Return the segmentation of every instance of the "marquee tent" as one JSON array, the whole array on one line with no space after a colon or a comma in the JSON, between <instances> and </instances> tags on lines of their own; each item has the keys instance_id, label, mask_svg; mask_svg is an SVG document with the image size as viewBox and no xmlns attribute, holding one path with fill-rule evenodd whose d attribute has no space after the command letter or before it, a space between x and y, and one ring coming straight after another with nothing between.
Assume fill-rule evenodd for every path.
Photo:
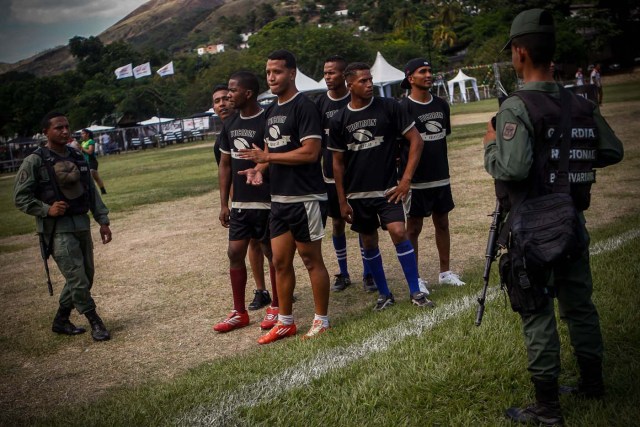
<instances>
[{"instance_id":1,"label":"marquee tent","mask_svg":"<svg viewBox=\"0 0 640 427\"><path fill-rule=\"evenodd\" d=\"M296 78L295 82L297 89L301 92L318 92L327 90L326 85L317 82L311 78L302 73L300 69L297 69ZM258 101L268 98L274 97L270 90L268 90L258 95Z\"/></svg>"},{"instance_id":2,"label":"marquee tent","mask_svg":"<svg viewBox=\"0 0 640 427\"><path fill-rule=\"evenodd\" d=\"M104 132L109 131L115 129L114 127L108 126L92 125L92 126L85 128L93 132ZM74 133L80 133L82 129L80 130L78 130Z\"/></svg>"},{"instance_id":3,"label":"marquee tent","mask_svg":"<svg viewBox=\"0 0 640 427\"><path fill-rule=\"evenodd\" d=\"M371 72L373 79L373 84L379 87L380 92L380 96L385 96L385 88L386 90L386 96L390 96L389 84L400 82L404 79L404 72L394 67L387 62L380 52L377 52L376 59L371 68Z\"/></svg>"},{"instance_id":4,"label":"marquee tent","mask_svg":"<svg viewBox=\"0 0 640 427\"><path fill-rule=\"evenodd\" d=\"M466 94L466 83L471 83L473 89L477 100L481 99L480 98L476 79L472 77L468 76L460 69L458 73L454 79L448 81L449 93L449 97L450 103L453 103L454 95L454 86L457 82L461 93L461 97L464 103L468 102Z\"/></svg>"},{"instance_id":5,"label":"marquee tent","mask_svg":"<svg viewBox=\"0 0 640 427\"><path fill-rule=\"evenodd\" d=\"M145 126L152 125L156 125L160 123L164 123L173 121L176 119L172 118L160 118L156 116L154 116L144 121L139 122L138 125Z\"/></svg>"}]
</instances>

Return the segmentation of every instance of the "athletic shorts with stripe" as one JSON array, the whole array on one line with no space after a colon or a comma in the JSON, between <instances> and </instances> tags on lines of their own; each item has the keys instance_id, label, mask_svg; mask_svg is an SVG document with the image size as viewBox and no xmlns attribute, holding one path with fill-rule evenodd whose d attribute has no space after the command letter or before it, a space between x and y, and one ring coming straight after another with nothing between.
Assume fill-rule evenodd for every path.
<instances>
[{"instance_id":1,"label":"athletic shorts with stripe","mask_svg":"<svg viewBox=\"0 0 640 427\"><path fill-rule=\"evenodd\" d=\"M277 237L289 231L291 232L295 240L304 243L320 240L324 237L327 214L327 201L312 201L288 203L281 203L271 201L271 213L269 226L271 238Z\"/></svg>"},{"instance_id":2,"label":"athletic shorts with stripe","mask_svg":"<svg viewBox=\"0 0 640 427\"><path fill-rule=\"evenodd\" d=\"M349 199L348 202L353 211L353 221L351 229L356 232L366 234L371 234L376 231L379 226L386 230L386 225L395 222L405 222L405 216L402 204L389 203L385 197L377 197L375 198Z\"/></svg>"},{"instance_id":3,"label":"athletic shorts with stripe","mask_svg":"<svg viewBox=\"0 0 640 427\"><path fill-rule=\"evenodd\" d=\"M326 183L326 189L328 197L328 217L333 218L339 218L343 217L341 215L339 201L335 183Z\"/></svg>"},{"instance_id":4,"label":"athletic shorts with stripe","mask_svg":"<svg viewBox=\"0 0 640 427\"><path fill-rule=\"evenodd\" d=\"M453 210L455 206L453 201L451 189L451 185L447 185L438 187L422 189L412 189L409 194L404 203L404 209L408 217L430 217L434 212L441 214L447 213Z\"/></svg>"},{"instance_id":5,"label":"athletic shorts with stripe","mask_svg":"<svg viewBox=\"0 0 640 427\"><path fill-rule=\"evenodd\" d=\"M260 209L232 208L230 214L229 241L253 239L268 243L269 239L269 215L270 211L267 209Z\"/></svg>"}]
</instances>

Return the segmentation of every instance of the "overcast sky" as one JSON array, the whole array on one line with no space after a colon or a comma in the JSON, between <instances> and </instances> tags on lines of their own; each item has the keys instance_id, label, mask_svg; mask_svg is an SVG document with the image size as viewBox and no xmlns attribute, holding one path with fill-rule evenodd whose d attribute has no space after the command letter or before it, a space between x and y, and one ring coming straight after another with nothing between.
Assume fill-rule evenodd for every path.
<instances>
[{"instance_id":1,"label":"overcast sky","mask_svg":"<svg viewBox=\"0 0 640 427\"><path fill-rule=\"evenodd\" d=\"M139 6L149 0L0 0L0 62L14 63L47 49L67 44L69 39L75 36L88 37L92 35L97 35L124 17Z\"/></svg>"}]
</instances>

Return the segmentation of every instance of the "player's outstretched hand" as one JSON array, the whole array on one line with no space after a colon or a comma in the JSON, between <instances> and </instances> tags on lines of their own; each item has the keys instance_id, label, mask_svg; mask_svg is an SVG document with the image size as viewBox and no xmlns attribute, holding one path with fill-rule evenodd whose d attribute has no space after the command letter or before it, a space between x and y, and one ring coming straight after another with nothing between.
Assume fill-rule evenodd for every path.
<instances>
[{"instance_id":1,"label":"player's outstretched hand","mask_svg":"<svg viewBox=\"0 0 640 427\"><path fill-rule=\"evenodd\" d=\"M239 158L253 161L256 163L268 163L268 152L262 149L255 144L253 144L253 148L247 149L242 149L238 150L238 154Z\"/></svg>"},{"instance_id":2,"label":"player's outstretched hand","mask_svg":"<svg viewBox=\"0 0 640 427\"><path fill-rule=\"evenodd\" d=\"M263 184L263 177L262 173L258 170L252 168L237 172L240 175L246 176L246 183L250 185L258 186Z\"/></svg>"}]
</instances>

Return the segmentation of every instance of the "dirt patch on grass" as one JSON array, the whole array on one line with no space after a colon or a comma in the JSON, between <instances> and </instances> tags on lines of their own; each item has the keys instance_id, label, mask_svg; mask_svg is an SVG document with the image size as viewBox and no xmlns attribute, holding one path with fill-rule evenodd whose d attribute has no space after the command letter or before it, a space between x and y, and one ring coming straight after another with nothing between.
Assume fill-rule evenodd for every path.
<instances>
[{"instance_id":1,"label":"dirt patch on grass","mask_svg":"<svg viewBox=\"0 0 640 427\"><path fill-rule=\"evenodd\" d=\"M50 333L50 323L57 308L57 297L47 295L37 240L32 234L1 239L0 245L18 248L11 252L0 253L0 308L4 317L0 333L0 409L8 418L28 414L44 414L54 409L96 399L114 387L142 384L148 381L167 380L205 362L257 349L256 339L263 333L257 328L264 311L250 312L252 324L247 328L227 334L215 334L210 327L226 315L231 306L231 292L228 284L227 233L218 223L219 196L214 192L202 196L143 207L132 212L112 215L113 242L107 245L95 243L96 281L93 292L101 315L112 332L114 339L105 343L93 343L88 333L75 337L61 337ZM450 217L452 236L452 269L463 274L466 269L482 266L490 212L495 204L490 180L484 170L480 134L477 145L450 149L450 160L453 192L456 206ZM640 174L640 159L636 135L640 127L635 119L640 113L640 102L603 105L603 112L625 144L627 159L619 166L599 171L592 206L587 215L591 227L601 225L638 210ZM376 296L363 293L356 279L354 287L331 297L330 314L337 327L347 313L370 309ZM299 327L304 331L311 323L313 307L308 277L300 261L296 257L297 289L294 310ZM437 259L431 223L427 218L420 244L420 272L432 284L437 278ZM399 264L388 236L381 235L381 248L392 290L401 301L408 298ZM356 235L348 233L348 251L352 278L357 279L362 271ZM322 244L330 275L338 271L331 242L327 236ZM52 274L57 296L64 280L52 264ZM250 276L246 302L251 301L253 284ZM71 320L86 327L86 321L76 315ZM489 117L479 116L470 120L486 121ZM469 283L479 291L481 283ZM99 242L96 227L93 240Z\"/></svg>"}]
</instances>

